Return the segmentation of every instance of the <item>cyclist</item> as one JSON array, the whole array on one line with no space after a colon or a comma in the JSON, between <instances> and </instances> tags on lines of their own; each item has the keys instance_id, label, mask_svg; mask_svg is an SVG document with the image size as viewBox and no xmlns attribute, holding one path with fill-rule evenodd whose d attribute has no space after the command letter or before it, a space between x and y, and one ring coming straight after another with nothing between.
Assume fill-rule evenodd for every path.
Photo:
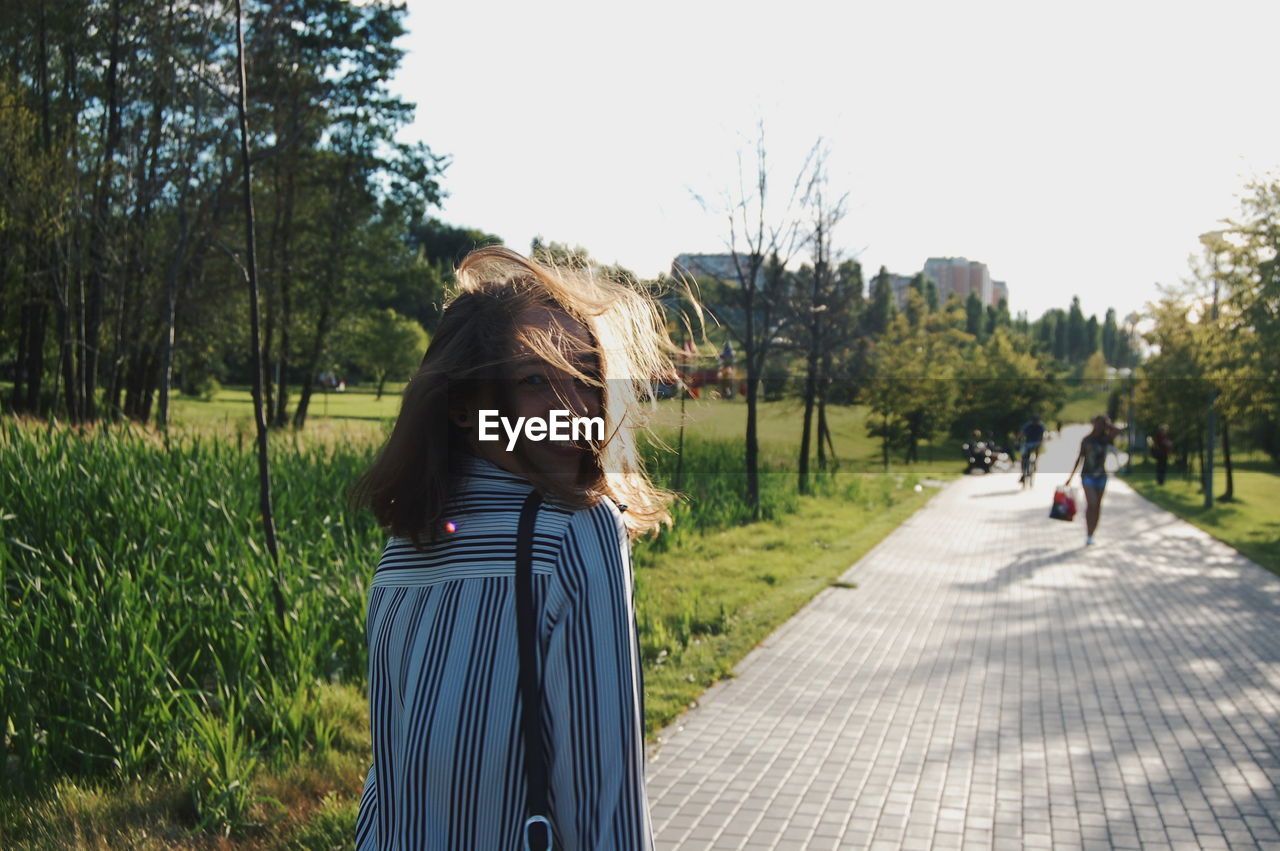
<instances>
[{"instance_id":1,"label":"cyclist","mask_svg":"<svg viewBox=\"0 0 1280 851\"><path fill-rule=\"evenodd\" d=\"M1044 440L1046 429L1038 414L1033 414L1028 422L1022 426L1019 432L1021 463L1021 475L1019 480L1020 484L1031 485L1033 479L1035 467L1033 455L1038 456L1038 451Z\"/></svg>"}]
</instances>

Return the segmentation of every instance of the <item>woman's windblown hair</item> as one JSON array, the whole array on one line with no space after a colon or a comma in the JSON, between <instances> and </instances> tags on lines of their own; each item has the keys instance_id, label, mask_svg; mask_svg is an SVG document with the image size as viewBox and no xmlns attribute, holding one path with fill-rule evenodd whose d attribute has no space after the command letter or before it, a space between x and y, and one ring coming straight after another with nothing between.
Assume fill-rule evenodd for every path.
<instances>
[{"instance_id":1,"label":"woman's windblown hair","mask_svg":"<svg viewBox=\"0 0 1280 851\"><path fill-rule=\"evenodd\" d=\"M675 352L656 302L634 284L609 279L588 268L566 268L531 260L503 247L487 247L469 253L456 271L457 285L421 364L405 389L400 412L391 435L374 464L352 489L353 504L371 507L384 529L419 543L435 537L467 443L465 434L450 422L449 409L475 397L477 387L502 388L516 350L525 349L558 368L601 388L604 439L593 445L581 487L571 491L529 477L545 493L572 506L587 507L604 495L625 506L624 520L633 538L670 522L671 494L654 486L645 473L637 445L638 432L645 429L655 381L671 380ZM523 327L521 317L540 308L558 310L587 327L593 352L574 351L566 337ZM583 373L582 354L599 369Z\"/></svg>"}]
</instances>

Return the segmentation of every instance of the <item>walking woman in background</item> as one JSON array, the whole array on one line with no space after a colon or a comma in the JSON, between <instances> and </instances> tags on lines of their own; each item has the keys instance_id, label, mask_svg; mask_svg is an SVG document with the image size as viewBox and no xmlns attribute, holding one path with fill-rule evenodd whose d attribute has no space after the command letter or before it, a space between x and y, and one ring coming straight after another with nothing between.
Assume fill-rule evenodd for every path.
<instances>
[{"instance_id":1,"label":"walking woman in background","mask_svg":"<svg viewBox=\"0 0 1280 851\"><path fill-rule=\"evenodd\" d=\"M1093 418L1091 432L1082 439L1079 453L1066 482L1068 487L1078 468L1081 472L1081 480L1086 500L1087 545L1094 544L1094 534L1098 524L1103 494L1107 483L1105 460L1108 452L1113 451L1113 440L1121 432L1106 415L1098 415Z\"/></svg>"},{"instance_id":2,"label":"walking woman in background","mask_svg":"<svg viewBox=\"0 0 1280 851\"><path fill-rule=\"evenodd\" d=\"M516 849L550 840L557 849L649 849L653 840L644 782L642 702L629 540L669 521L670 495L654 487L643 473L634 438L653 378L672 375L674 351L654 303L636 290L588 272L548 267L502 248L485 248L466 257L457 272L458 293L449 303L421 366L405 390L400 414L384 449L354 491L355 500L370 507L391 536L370 585L367 628L373 760L360 803L356 840L360 849ZM528 715L518 624L517 551L522 516L533 533L521 546L532 555L531 663L542 693ZM491 440L495 413L511 423L551 418L552 410L603 420L603 434L566 440L539 439L533 428Z\"/></svg>"}]
</instances>

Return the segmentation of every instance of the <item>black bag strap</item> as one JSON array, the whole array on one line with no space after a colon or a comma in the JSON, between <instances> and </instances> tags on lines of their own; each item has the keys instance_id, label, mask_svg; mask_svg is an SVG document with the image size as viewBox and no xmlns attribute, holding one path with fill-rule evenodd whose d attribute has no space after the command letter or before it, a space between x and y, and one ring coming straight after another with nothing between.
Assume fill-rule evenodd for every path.
<instances>
[{"instance_id":1,"label":"black bag strap","mask_svg":"<svg viewBox=\"0 0 1280 851\"><path fill-rule=\"evenodd\" d=\"M532 555L534 531L542 496L535 490L530 492L522 507L518 525L515 582L520 682L527 793L524 829L524 848L528 851L552 851L552 827L549 819L547 763L543 746L541 716L541 691L536 665L537 632L532 589Z\"/></svg>"}]
</instances>

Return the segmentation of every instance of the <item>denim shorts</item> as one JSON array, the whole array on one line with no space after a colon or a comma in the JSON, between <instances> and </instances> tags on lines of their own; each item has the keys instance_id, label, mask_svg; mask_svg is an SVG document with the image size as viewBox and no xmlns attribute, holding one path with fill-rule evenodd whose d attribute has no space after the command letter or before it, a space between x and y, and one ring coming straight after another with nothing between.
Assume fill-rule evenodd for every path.
<instances>
[{"instance_id":1,"label":"denim shorts","mask_svg":"<svg viewBox=\"0 0 1280 851\"><path fill-rule=\"evenodd\" d=\"M1107 477L1105 474L1100 476L1081 476L1081 482L1084 487L1092 488L1100 491L1104 490L1107 482Z\"/></svg>"}]
</instances>

